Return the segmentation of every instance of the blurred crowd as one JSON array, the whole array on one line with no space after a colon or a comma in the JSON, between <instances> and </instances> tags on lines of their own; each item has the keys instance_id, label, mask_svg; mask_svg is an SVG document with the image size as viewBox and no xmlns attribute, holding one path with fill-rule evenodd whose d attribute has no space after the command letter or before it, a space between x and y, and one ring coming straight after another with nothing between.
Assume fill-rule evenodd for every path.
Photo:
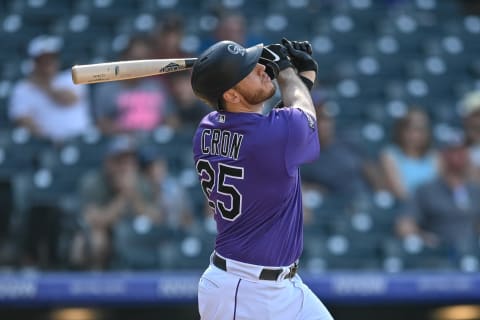
<instances>
[{"instance_id":1,"label":"blurred crowd","mask_svg":"<svg viewBox=\"0 0 480 320\"><path fill-rule=\"evenodd\" d=\"M190 193L160 148L142 142L142 137L160 128L171 130L191 137L197 124L211 109L195 97L191 89L189 72L91 85L73 85L69 70L60 70L61 42L55 36L42 35L30 40L26 54L34 61L31 73L17 82L9 98L8 113L12 126L24 128L33 136L58 147L95 130L107 140L100 166L79 177L75 221L66 238L60 236L63 214L51 209L30 213L23 224L21 241L14 237L14 254L3 241L0 263L21 267L102 270L114 268L153 269L163 266L175 267L174 256L179 247L171 244L205 232L214 234L207 204L199 213ZM385 144L376 153L368 152L367 147L346 135L336 125L335 108L331 108L331 99L323 90L321 83L317 83L312 94L316 106L321 154L318 160L302 168L305 197L305 223L306 227L329 222L315 220L331 218L316 214L319 199L337 199L350 208L352 214L370 210L372 198L390 199L392 226L385 232L406 245L417 244L441 252L453 263L467 254L474 256L479 254L480 210L480 90L469 92L453 108L457 108L461 121L454 124L440 140L432 134L431 117L425 106L413 105L397 115ZM158 23L151 34L132 34L120 52L116 60L186 57L198 54L182 50L183 24L182 18L174 16ZM201 51L218 40L229 39L247 46L263 41L249 33L243 14L230 12L221 16L216 28L199 47ZM195 243L186 241L182 250L188 251ZM0 241L13 238L7 231Z\"/></svg>"}]
</instances>

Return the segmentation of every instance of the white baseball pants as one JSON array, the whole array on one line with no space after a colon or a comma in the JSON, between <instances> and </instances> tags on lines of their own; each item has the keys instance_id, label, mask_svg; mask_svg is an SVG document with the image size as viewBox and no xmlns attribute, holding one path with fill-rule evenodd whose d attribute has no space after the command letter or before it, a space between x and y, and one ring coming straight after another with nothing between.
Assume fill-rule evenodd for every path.
<instances>
[{"instance_id":1,"label":"white baseball pants","mask_svg":"<svg viewBox=\"0 0 480 320\"><path fill-rule=\"evenodd\" d=\"M259 275L263 267L227 259L227 271L222 270L211 264L203 274L199 282L198 291L198 302L200 315L202 320L302 320L334 320L323 304L303 282L297 273L292 279L270 280L258 280Z\"/></svg>"}]
</instances>

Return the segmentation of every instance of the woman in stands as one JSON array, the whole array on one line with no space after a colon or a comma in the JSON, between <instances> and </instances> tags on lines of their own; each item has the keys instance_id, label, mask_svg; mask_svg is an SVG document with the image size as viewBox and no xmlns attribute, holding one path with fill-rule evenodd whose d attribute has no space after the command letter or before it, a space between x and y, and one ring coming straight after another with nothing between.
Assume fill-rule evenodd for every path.
<instances>
[{"instance_id":1,"label":"woman in stands","mask_svg":"<svg viewBox=\"0 0 480 320\"><path fill-rule=\"evenodd\" d=\"M427 114L419 108L412 108L405 116L397 121L394 126L392 144L385 147L381 154L380 162L383 168L388 188L398 200L403 200L413 193L417 186L435 177L438 172L438 158L437 154L431 147L430 122Z\"/></svg>"}]
</instances>

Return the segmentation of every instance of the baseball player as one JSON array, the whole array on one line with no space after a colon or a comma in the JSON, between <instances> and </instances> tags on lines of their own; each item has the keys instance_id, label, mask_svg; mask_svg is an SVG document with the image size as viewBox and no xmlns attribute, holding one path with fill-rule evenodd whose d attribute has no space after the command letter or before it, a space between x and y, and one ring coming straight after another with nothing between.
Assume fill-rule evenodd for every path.
<instances>
[{"instance_id":1,"label":"baseball player","mask_svg":"<svg viewBox=\"0 0 480 320\"><path fill-rule=\"evenodd\" d=\"M315 159L319 153L315 111L309 91L316 77L317 65L311 56L311 46L306 42L294 42L284 39L281 44L261 45L245 48L233 41L222 41L213 45L201 54L193 67L191 81L194 93L215 109L200 122L193 140L194 159L202 188L210 206L214 210L218 233L210 264L199 281L198 294L199 311L202 319L214 320L219 319L314 319L331 320L331 314L297 274L297 264L303 247L303 225L301 187L299 165ZM266 115L262 114L263 103L274 95L276 88L272 80L276 76L284 107L274 109Z\"/></svg>"}]
</instances>

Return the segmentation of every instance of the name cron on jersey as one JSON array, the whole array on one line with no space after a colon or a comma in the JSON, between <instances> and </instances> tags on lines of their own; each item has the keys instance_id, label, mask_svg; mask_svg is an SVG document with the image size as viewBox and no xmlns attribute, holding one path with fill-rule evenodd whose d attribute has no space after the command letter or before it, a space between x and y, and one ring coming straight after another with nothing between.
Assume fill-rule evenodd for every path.
<instances>
[{"instance_id":1,"label":"name cron on jersey","mask_svg":"<svg viewBox=\"0 0 480 320\"><path fill-rule=\"evenodd\" d=\"M214 129L203 129L201 136L201 149L203 154L217 155L237 160L243 139L243 135L238 133L226 130ZM210 136L210 139L207 138Z\"/></svg>"}]
</instances>

